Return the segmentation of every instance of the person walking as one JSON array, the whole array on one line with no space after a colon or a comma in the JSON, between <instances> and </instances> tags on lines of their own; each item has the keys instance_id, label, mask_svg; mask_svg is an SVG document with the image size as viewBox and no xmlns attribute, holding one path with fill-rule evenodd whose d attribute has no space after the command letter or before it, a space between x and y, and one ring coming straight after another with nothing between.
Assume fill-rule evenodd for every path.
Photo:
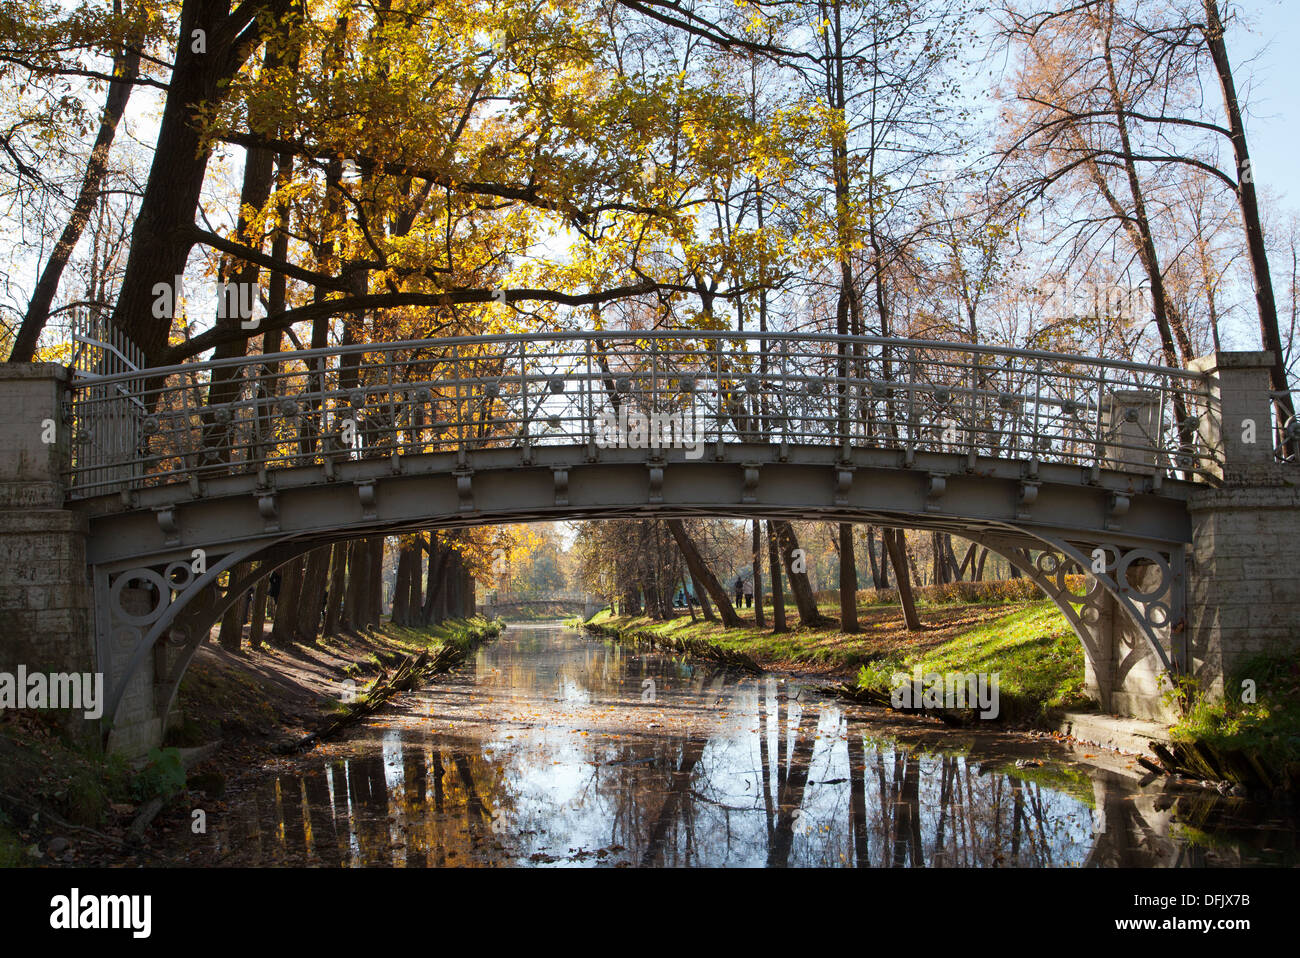
<instances>
[{"instance_id":1,"label":"person walking","mask_svg":"<svg viewBox=\"0 0 1300 958\"><path fill-rule=\"evenodd\" d=\"M743 587L743 592L746 608L752 608L754 597L754 582L752 577L749 577L744 580Z\"/></svg>"},{"instance_id":2,"label":"person walking","mask_svg":"<svg viewBox=\"0 0 1300 958\"><path fill-rule=\"evenodd\" d=\"M735 603L737 608L741 607L743 600L743 582L741 577L738 577L735 582L734 586L735 596Z\"/></svg>"}]
</instances>

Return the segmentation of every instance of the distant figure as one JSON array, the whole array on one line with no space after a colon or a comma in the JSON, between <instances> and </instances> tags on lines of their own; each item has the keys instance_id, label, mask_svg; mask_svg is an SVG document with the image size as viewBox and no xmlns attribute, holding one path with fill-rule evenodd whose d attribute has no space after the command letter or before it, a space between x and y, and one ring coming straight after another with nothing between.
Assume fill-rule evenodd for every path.
<instances>
[{"instance_id":1,"label":"distant figure","mask_svg":"<svg viewBox=\"0 0 1300 958\"><path fill-rule=\"evenodd\" d=\"M735 603L737 608L741 607L743 600L743 582L742 578L738 577L734 584L735 594Z\"/></svg>"},{"instance_id":2,"label":"distant figure","mask_svg":"<svg viewBox=\"0 0 1300 958\"><path fill-rule=\"evenodd\" d=\"M744 580L743 590L745 602L745 606L748 608L752 607L754 596L754 583L752 578L748 578Z\"/></svg>"}]
</instances>

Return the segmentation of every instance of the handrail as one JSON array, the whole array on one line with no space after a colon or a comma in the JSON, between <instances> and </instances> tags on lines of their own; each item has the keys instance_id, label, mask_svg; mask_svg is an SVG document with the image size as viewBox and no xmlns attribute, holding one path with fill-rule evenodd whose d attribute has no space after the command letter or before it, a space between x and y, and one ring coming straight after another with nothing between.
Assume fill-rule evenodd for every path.
<instances>
[{"instance_id":1,"label":"handrail","mask_svg":"<svg viewBox=\"0 0 1300 958\"><path fill-rule=\"evenodd\" d=\"M816 342L852 345L949 350L1028 359L1037 359L1157 374L1194 381L1208 381L1208 373L1182 368L1148 364L1125 360L957 341L817 333L766 332L686 329L677 330L656 329L643 331L627 330L603 331L588 330L450 337L349 344L265 354L261 353L159 367L145 367L135 372L79 377L78 382L98 384L191 372L197 367L208 369L235 367L259 362L272 363L419 349L423 347L566 341L634 342L639 340L722 339L756 342Z\"/></svg>"},{"instance_id":2,"label":"handrail","mask_svg":"<svg viewBox=\"0 0 1300 958\"><path fill-rule=\"evenodd\" d=\"M1197 431L1198 416L1215 413L1209 379L1204 373L1126 361L959 342L824 334L659 329L466 336L328 347L79 377L73 385L73 460L69 476L73 497L188 479L308 464L326 467L341 459L515 446L523 453L538 445L601 445L612 423L628 431L630 414L654 417L675 442L689 433L700 443L784 443L901 450L909 463L917 452L942 451L1034 462L1059 462L1145 474L1208 475L1216 459ZM763 345L779 362L759 363Z\"/></svg>"}]
</instances>

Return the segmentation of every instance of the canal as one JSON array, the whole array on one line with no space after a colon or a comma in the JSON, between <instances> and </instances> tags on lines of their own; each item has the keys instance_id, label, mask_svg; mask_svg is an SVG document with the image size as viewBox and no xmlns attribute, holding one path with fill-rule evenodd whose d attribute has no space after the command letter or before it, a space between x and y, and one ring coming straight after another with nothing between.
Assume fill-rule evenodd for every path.
<instances>
[{"instance_id":1,"label":"canal","mask_svg":"<svg viewBox=\"0 0 1300 958\"><path fill-rule=\"evenodd\" d=\"M242 865L646 867L650 866L1049 867L1293 864L1297 861L1295 825L1267 806L1196 787L1142 784L1127 758L1019 734L933 725L835 702L790 678L750 675L699 661L638 650L545 623L512 627L454 671L385 710L351 734L231 789L190 860L197 863Z\"/></svg>"}]
</instances>

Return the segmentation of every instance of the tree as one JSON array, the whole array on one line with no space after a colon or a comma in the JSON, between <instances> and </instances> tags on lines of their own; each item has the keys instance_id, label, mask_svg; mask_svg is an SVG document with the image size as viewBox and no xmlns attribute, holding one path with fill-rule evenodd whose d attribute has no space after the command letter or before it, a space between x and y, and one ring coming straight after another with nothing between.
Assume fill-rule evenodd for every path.
<instances>
[{"instance_id":1,"label":"tree","mask_svg":"<svg viewBox=\"0 0 1300 958\"><path fill-rule=\"evenodd\" d=\"M806 553L800 547L792 525L786 520L777 520L775 524L776 537L781 555L784 571L789 580L801 622L806 627L820 627L830 624L830 620L819 612L806 570Z\"/></svg>"},{"instance_id":2,"label":"tree","mask_svg":"<svg viewBox=\"0 0 1300 958\"><path fill-rule=\"evenodd\" d=\"M884 541L893 567L899 593L907 631L920 631L923 627L916 609L911 583L911 577L905 542L905 534L903 530L886 528L883 532Z\"/></svg>"},{"instance_id":3,"label":"tree","mask_svg":"<svg viewBox=\"0 0 1300 958\"><path fill-rule=\"evenodd\" d=\"M736 612L726 592L701 557L698 549L680 519L667 519L666 523L690 571L693 581L702 585L718 610L723 626L727 628L739 628L743 624Z\"/></svg>"},{"instance_id":4,"label":"tree","mask_svg":"<svg viewBox=\"0 0 1300 958\"><path fill-rule=\"evenodd\" d=\"M1012 150L1050 144L1063 160L1033 188L1037 193L1082 169L1128 235L1150 283L1154 313L1166 363L1174 365L1189 358L1194 348L1183 318L1173 310L1150 201L1152 190L1177 189L1190 177L1203 176L1225 188L1238 207L1263 347L1276 355L1271 374L1280 419L1294 414L1267 250L1242 113L1225 38L1227 26L1217 0L1185 0L1159 5L1111 0L1092 0L1051 11L1025 3L1007 5L1007 33L1028 50L1019 96L1033 120L1026 128L1026 136L1013 138ZM1201 83L1207 70L1216 78L1222 110L1218 117L1202 105L1209 101ZM1122 203L1107 179L1111 171L1123 175L1129 200ZM1231 149L1234 168L1227 172L1217 156L1221 144ZM1177 220L1165 217L1165 230L1178 229ZM1201 267L1206 276L1222 271Z\"/></svg>"},{"instance_id":5,"label":"tree","mask_svg":"<svg viewBox=\"0 0 1300 958\"><path fill-rule=\"evenodd\" d=\"M112 61L111 74L104 106L100 116L98 131L67 222L47 259L34 288L8 358L8 362L29 362L33 360L40 335L49 319L52 305L65 269L82 235L95 205L101 198L101 187L108 169L109 153L140 70L141 29L132 27ZM120 3L115 3L115 12L120 13Z\"/></svg>"}]
</instances>

